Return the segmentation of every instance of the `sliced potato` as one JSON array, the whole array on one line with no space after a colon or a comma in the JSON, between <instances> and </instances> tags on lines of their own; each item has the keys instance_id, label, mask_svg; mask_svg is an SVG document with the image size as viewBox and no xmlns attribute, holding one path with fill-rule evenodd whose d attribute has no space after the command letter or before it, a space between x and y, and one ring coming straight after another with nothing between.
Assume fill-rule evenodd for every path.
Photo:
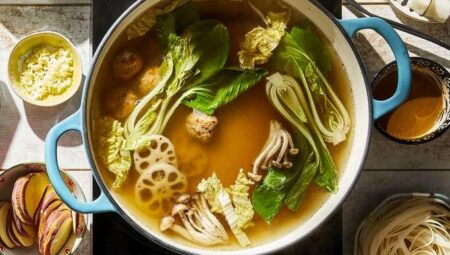
<instances>
[{"instance_id":1,"label":"sliced potato","mask_svg":"<svg viewBox=\"0 0 450 255\"><path fill-rule=\"evenodd\" d=\"M18 238L15 234L12 227L14 224L13 225L12 212L12 207L11 207L8 212L7 221L7 232L8 236L13 243L17 246L22 246L22 245Z\"/></svg>"},{"instance_id":2,"label":"sliced potato","mask_svg":"<svg viewBox=\"0 0 450 255\"><path fill-rule=\"evenodd\" d=\"M47 187L50 183L47 174L44 172L38 172L36 173L32 173L26 176L19 178L16 182L14 186L12 197L12 201L14 212L23 223L27 225L33 225L34 222L33 219L35 212Z\"/></svg>"},{"instance_id":3,"label":"sliced potato","mask_svg":"<svg viewBox=\"0 0 450 255\"><path fill-rule=\"evenodd\" d=\"M48 176L45 172L39 172L41 173L36 173L31 176L28 184L25 189L25 205L26 211L30 225L33 224L33 217L40 201L47 187L50 183Z\"/></svg>"},{"instance_id":4,"label":"sliced potato","mask_svg":"<svg viewBox=\"0 0 450 255\"><path fill-rule=\"evenodd\" d=\"M14 234L17 238L19 241L21 246L29 247L33 245L34 243L34 237L31 237L27 235L23 235L20 233L19 232L16 225L14 221L13 221L11 225L12 226L12 230Z\"/></svg>"},{"instance_id":5,"label":"sliced potato","mask_svg":"<svg viewBox=\"0 0 450 255\"><path fill-rule=\"evenodd\" d=\"M54 190L51 185L49 185L46 190L37 209L36 210L33 219L35 225L38 226L39 224L40 218L42 213L47 210L47 209L51 204L55 202L59 202L60 205L62 202L59 198Z\"/></svg>"},{"instance_id":6,"label":"sliced potato","mask_svg":"<svg viewBox=\"0 0 450 255\"><path fill-rule=\"evenodd\" d=\"M44 253L44 242L48 236L49 232L53 228L58 226L56 221L60 216L64 214L64 212L65 211L56 209L57 210L53 210L47 218L41 218L37 239L39 250L43 255Z\"/></svg>"},{"instance_id":7,"label":"sliced potato","mask_svg":"<svg viewBox=\"0 0 450 255\"><path fill-rule=\"evenodd\" d=\"M53 211L46 221L44 230L39 238L39 251L44 255L53 255L58 253L67 241L72 231L72 219L70 210L64 209Z\"/></svg>"},{"instance_id":8,"label":"sliced potato","mask_svg":"<svg viewBox=\"0 0 450 255\"><path fill-rule=\"evenodd\" d=\"M83 214L73 211L72 210L73 228L73 234L74 232L76 236L81 236L83 233L86 227L85 219Z\"/></svg>"},{"instance_id":9,"label":"sliced potato","mask_svg":"<svg viewBox=\"0 0 450 255\"><path fill-rule=\"evenodd\" d=\"M29 175L18 178L15 183L12 194L12 205L14 212L14 213L21 222L27 224L31 225L27 216L24 199L25 199L24 192L27 185L31 177L30 175Z\"/></svg>"},{"instance_id":10,"label":"sliced potato","mask_svg":"<svg viewBox=\"0 0 450 255\"><path fill-rule=\"evenodd\" d=\"M13 218L14 224L17 230L21 236L28 237L34 239L35 235L35 226L27 225L26 225L21 221L20 220L14 211L14 208L13 211Z\"/></svg>"},{"instance_id":11,"label":"sliced potato","mask_svg":"<svg viewBox=\"0 0 450 255\"><path fill-rule=\"evenodd\" d=\"M54 255L58 253L63 247L69 238L71 233L72 233L72 221L73 221L71 217L67 217L64 221L59 228L59 229L56 234L52 237L52 239L50 247L50 253L48 254Z\"/></svg>"},{"instance_id":12,"label":"sliced potato","mask_svg":"<svg viewBox=\"0 0 450 255\"><path fill-rule=\"evenodd\" d=\"M11 249L15 247L16 246L14 242L11 239L8 234L8 214L11 208L11 203L7 202L1 205L0 210L0 239L6 246L7 247Z\"/></svg>"},{"instance_id":13,"label":"sliced potato","mask_svg":"<svg viewBox=\"0 0 450 255\"><path fill-rule=\"evenodd\" d=\"M42 237L42 232L44 231L47 220L51 214L55 211L59 210L59 209L62 205L62 201L60 200L54 200L48 207L44 208L41 209L40 215L38 223L38 234L37 232L38 236L39 239L41 235Z\"/></svg>"},{"instance_id":14,"label":"sliced potato","mask_svg":"<svg viewBox=\"0 0 450 255\"><path fill-rule=\"evenodd\" d=\"M40 209L41 208L44 201L47 196L47 194L53 191L54 191L51 185L52 184L48 184L43 193L40 199L36 209L33 215L33 221L36 226L37 219L39 215Z\"/></svg>"}]
</instances>

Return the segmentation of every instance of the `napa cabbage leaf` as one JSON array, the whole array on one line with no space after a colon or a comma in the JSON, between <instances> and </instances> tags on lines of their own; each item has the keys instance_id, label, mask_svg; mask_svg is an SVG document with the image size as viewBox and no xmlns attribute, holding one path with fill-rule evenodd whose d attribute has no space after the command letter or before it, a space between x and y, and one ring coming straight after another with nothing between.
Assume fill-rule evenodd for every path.
<instances>
[{"instance_id":1,"label":"napa cabbage leaf","mask_svg":"<svg viewBox=\"0 0 450 255\"><path fill-rule=\"evenodd\" d=\"M244 41L238 54L241 68L246 69L253 69L256 65L260 65L266 63L272 55L273 51L276 49L286 30L290 17L290 13L286 11L287 12L270 12L267 14L266 21L267 27L265 28L259 26L253 29L245 35Z\"/></svg>"},{"instance_id":2,"label":"napa cabbage leaf","mask_svg":"<svg viewBox=\"0 0 450 255\"><path fill-rule=\"evenodd\" d=\"M255 183L247 178L242 168L239 172L234 184L227 188L227 192L229 193L234 206L238 221L237 224L240 229L245 229L249 227L253 226L252 220L254 216L254 212L252 204L250 198L250 187Z\"/></svg>"},{"instance_id":3,"label":"napa cabbage leaf","mask_svg":"<svg viewBox=\"0 0 450 255\"><path fill-rule=\"evenodd\" d=\"M252 183L251 181L247 179L243 171L240 171L234 185L231 186L227 189L225 189L215 173L210 177L201 181L197 187L197 191L203 194L211 207L212 212L223 214L234 235L242 247L246 247L250 245L250 241L244 231L245 228L251 226L251 221L254 215L253 208L248 198L249 194L249 188Z\"/></svg>"},{"instance_id":4,"label":"napa cabbage leaf","mask_svg":"<svg viewBox=\"0 0 450 255\"><path fill-rule=\"evenodd\" d=\"M211 207L211 211L216 213L220 213L224 212L219 201L218 196L219 192L223 189L224 189L222 184L215 173L213 173L210 177L206 179L202 179L202 180L197 186L197 191L203 194L206 200L207 200Z\"/></svg>"},{"instance_id":5,"label":"napa cabbage leaf","mask_svg":"<svg viewBox=\"0 0 450 255\"><path fill-rule=\"evenodd\" d=\"M111 186L115 189L120 188L126 180L131 166L131 156L130 152L124 149L125 138L124 137L124 129L119 121L109 117L105 117L98 122L99 142L99 153L101 161L108 171L112 172L115 176L115 180Z\"/></svg>"}]
</instances>

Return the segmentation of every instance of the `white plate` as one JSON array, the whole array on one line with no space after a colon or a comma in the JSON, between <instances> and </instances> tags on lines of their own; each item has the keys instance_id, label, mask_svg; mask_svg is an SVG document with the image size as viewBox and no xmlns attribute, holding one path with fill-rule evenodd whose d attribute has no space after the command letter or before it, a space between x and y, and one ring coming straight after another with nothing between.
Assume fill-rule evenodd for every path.
<instances>
[{"instance_id":1,"label":"white plate","mask_svg":"<svg viewBox=\"0 0 450 255\"><path fill-rule=\"evenodd\" d=\"M398 12L412 19L420 22L429 23L440 23L436 21L428 18L424 16L422 16L410 9L408 5L402 5L403 0L388 0L392 7Z\"/></svg>"},{"instance_id":2,"label":"white plate","mask_svg":"<svg viewBox=\"0 0 450 255\"><path fill-rule=\"evenodd\" d=\"M0 174L0 202L5 200L10 201L14 184L19 177L26 175L31 172L40 171L46 171L45 164L41 163L28 163L15 166L9 169L2 174ZM0 244L0 255L34 255L39 254L36 242L32 247L17 247L10 250L6 247ZM85 234L86 227L82 234L79 237L72 233L65 245L57 255L63 255L74 254L74 253L80 244ZM78 183L69 175L65 172L62 172L62 176L65 181L72 192L79 200L86 201L86 199L82 190ZM84 217L85 221L87 217ZM87 222L84 223L87 225Z\"/></svg>"}]
</instances>

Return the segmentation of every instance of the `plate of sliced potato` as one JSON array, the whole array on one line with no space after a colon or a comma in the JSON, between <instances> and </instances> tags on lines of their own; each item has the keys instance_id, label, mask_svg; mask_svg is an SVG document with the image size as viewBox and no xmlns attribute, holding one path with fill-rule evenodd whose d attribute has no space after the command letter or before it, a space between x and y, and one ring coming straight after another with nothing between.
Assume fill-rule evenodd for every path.
<instances>
[{"instance_id":1,"label":"plate of sliced potato","mask_svg":"<svg viewBox=\"0 0 450 255\"><path fill-rule=\"evenodd\" d=\"M21 164L11 168L0 175L0 253L7 255L37 254L50 255L72 254L78 247L85 234L87 225L85 216L74 212L63 203L53 188L46 173L45 163L30 163L28 164ZM86 200L81 188L69 174L63 172L62 177L77 199Z\"/></svg>"}]
</instances>

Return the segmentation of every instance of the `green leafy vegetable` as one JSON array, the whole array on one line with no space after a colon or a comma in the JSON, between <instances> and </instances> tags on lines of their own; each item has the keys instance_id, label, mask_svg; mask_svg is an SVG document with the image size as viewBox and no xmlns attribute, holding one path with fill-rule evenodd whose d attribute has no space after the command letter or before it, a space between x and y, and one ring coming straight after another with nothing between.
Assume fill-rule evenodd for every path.
<instances>
[{"instance_id":1,"label":"green leafy vegetable","mask_svg":"<svg viewBox=\"0 0 450 255\"><path fill-rule=\"evenodd\" d=\"M196 109L206 114L211 115L219 108L224 105L227 104L256 84L264 77L267 75L267 71L263 69L249 70L243 70L235 68L225 68L219 73L208 80L204 84L200 85L201 89L199 89L195 95L195 98L186 100L184 104L191 108Z\"/></svg>"},{"instance_id":2,"label":"green leafy vegetable","mask_svg":"<svg viewBox=\"0 0 450 255\"><path fill-rule=\"evenodd\" d=\"M189 2L168 13L157 17L157 20L155 26L156 33L158 38L164 45L168 44L170 34L179 34L183 31L189 26L199 21L200 19L198 12L192 3Z\"/></svg>"},{"instance_id":3,"label":"green leafy vegetable","mask_svg":"<svg viewBox=\"0 0 450 255\"><path fill-rule=\"evenodd\" d=\"M128 118L125 124L126 145L124 149L131 150L141 149L149 145L151 135L162 133L170 118L180 104L184 103L193 108L212 115L216 109L231 101L251 87L267 74L263 69L245 71L231 68L222 70L228 58L229 52L229 34L227 28L217 20L202 20L190 25L179 35L179 30L198 18L190 5L185 5L168 14L159 17L157 25L158 37L167 47L167 53L161 66L160 73L161 80L155 88L140 101ZM184 16L188 16L188 21L184 20Z\"/></svg>"},{"instance_id":4,"label":"green leafy vegetable","mask_svg":"<svg viewBox=\"0 0 450 255\"><path fill-rule=\"evenodd\" d=\"M246 34L244 42L238 54L239 56L240 66L245 69L253 69L257 65L263 64L267 62L278 45L285 32L290 16L290 12L281 12L277 13L273 12L268 12L266 19L267 28L265 28L258 26Z\"/></svg>"},{"instance_id":5,"label":"green leafy vegetable","mask_svg":"<svg viewBox=\"0 0 450 255\"><path fill-rule=\"evenodd\" d=\"M300 153L294 161L294 167L288 170L271 167L264 178L263 182L257 187L253 193L252 202L256 212L265 222L270 224L284 204L292 210L295 210L301 201L301 196L313 180L306 178L310 175L314 176L317 171L317 165L312 162L307 162L308 159L312 158L313 154L309 153L310 149L302 134L296 129L294 129L294 138L296 146L299 148Z\"/></svg>"},{"instance_id":6,"label":"green leafy vegetable","mask_svg":"<svg viewBox=\"0 0 450 255\"><path fill-rule=\"evenodd\" d=\"M168 13L187 2L187 0L174 0L169 4L162 8L152 8L147 11L135 22L126 30L126 34L128 39L138 38L139 37L144 36L147 32L151 30L157 21L158 16Z\"/></svg>"},{"instance_id":7,"label":"green leafy vegetable","mask_svg":"<svg viewBox=\"0 0 450 255\"><path fill-rule=\"evenodd\" d=\"M326 48L319 37L314 33L310 24L306 24L305 28L294 27L289 34L300 47L305 50L308 55L317 65L322 72L326 74L332 69L332 63L330 57Z\"/></svg>"},{"instance_id":8,"label":"green leafy vegetable","mask_svg":"<svg viewBox=\"0 0 450 255\"><path fill-rule=\"evenodd\" d=\"M268 82L266 86L266 90L268 97L272 104L279 112L294 128L296 144L298 146L302 156L300 160L301 164L294 164L301 167L300 174L288 180L290 186L284 201L287 207L293 210L297 208L307 188L317 175L316 182L321 186L326 188L330 191L335 192L337 188L337 172L333 160L319 131L314 122L308 121L312 119L312 115L303 92L295 79L290 76L277 74L268 77ZM263 184L267 183L265 179ZM284 180L283 184L287 183Z\"/></svg>"},{"instance_id":9,"label":"green leafy vegetable","mask_svg":"<svg viewBox=\"0 0 450 255\"><path fill-rule=\"evenodd\" d=\"M312 116L308 121L314 122L326 142L333 143L335 146L345 140L351 126L351 121L348 113L343 104L336 94L323 73L327 73L331 68L331 61L326 49L317 35L312 31L310 27L304 28L294 27L291 32L286 34L281 41L280 45L275 52L271 60L271 65L279 71L287 73L300 81L303 86L304 91Z\"/></svg>"},{"instance_id":10,"label":"green leafy vegetable","mask_svg":"<svg viewBox=\"0 0 450 255\"><path fill-rule=\"evenodd\" d=\"M148 137L153 134L161 134L170 118L179 105L187 98L194 95L201 90L200 84L219 72L223 68L228 57L229 49L229 36L228 31L223 24L215 20L203 20L189 26L181 35L171 33L168 37L168 51L161 68L160 75L162 77L156 88L142 99L130 115L126 122L126 150L135 150L145 147L149 141ZM166 22L170 22L169 18Z\"/></svg>"},{"instance_id":11,"label":"green leafy vegetable","mask_svg":"<svg viewBox=\"0 0 450 255\"><path fill-rule=\"evenodd\" d=\"M129 151L123 149L124 144L125 140L124 136L124 130L122 127L120 122L109 117L105 117L105 118L98 122L99 142L99 153L102 164L111 172L116 176L115 180L112 187L116 189L120 188L126 180L131 166L131 155Z\"/></svg>"},{"instance_id":12,"label":"green leafy vegetable","mask_svg":"<svg viewBox=\"0 0 450 255\"><path fill-rule=\"evenodd\" d=\"M270 168L262 183L256 187L252 194L252 203L255 211L265 222L270 224L274 218L282 208L284 199L286 195L287 189L287 185L290 179L283 175L292 171L279 170L274 168Z\"/></svg>"}]
</instances>

